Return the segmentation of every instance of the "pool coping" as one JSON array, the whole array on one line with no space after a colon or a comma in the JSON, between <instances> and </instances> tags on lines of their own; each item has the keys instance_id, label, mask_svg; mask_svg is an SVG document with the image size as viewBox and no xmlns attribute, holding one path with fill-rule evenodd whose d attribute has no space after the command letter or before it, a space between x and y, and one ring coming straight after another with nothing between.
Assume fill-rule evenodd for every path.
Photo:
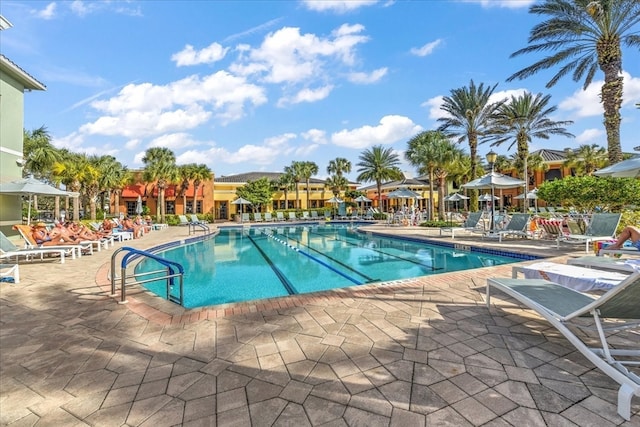
<instances>
[{"instance_id":1,"label":"pool coping","mask_svg":"<svg viewBox=\"0 0 640 427\"><path fill-rule=\"evenodd\" d=\"M472 279L477 275L472 272L488 269L510 271L514 263L495 266L491 266L396 280L371 283L321 291L263 299L229 303L193 308L187 308L171 302L137 284L128 285L126 304L129 310L150 321L160 325L192 323L207 319L213 319L240 314L257 313L330 301L339 299L364 297L368 295L393 293L401 290L425 285L427 280ZM448 242L425 238L410 237L373 230L358 230L358 232L432 244L461 250L513 257L521 260L520 262L550 258L539 255L528 254L515 251L505 251L467 244ZM220 231L215 230L210 233L172 241L153 246L144 250L151 253L215 237ZM105 263L96 272L96 284L108 295L119 303L120 294L112 295L109 277L110 263ZM255 224L249 225L232 224L218 228L244 228L270 226L267 224ZM296 225L313 224L309 222L286 223L291 226Z\"/></svg>"}]
</instances>

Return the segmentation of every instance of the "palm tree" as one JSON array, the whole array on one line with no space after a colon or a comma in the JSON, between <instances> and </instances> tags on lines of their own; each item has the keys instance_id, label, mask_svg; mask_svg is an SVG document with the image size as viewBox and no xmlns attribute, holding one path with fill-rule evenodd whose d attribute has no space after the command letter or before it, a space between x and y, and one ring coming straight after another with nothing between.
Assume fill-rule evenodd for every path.
<instances>
[{"instance_id":1,"label":"palm tree","mask_svg":"<svg viewBox=\"0 0 640 427\"><path fill-rule=\"evenodd\" d=\"M479 141L483 140L487 133L494 115L502 102L489 103L489 99L497 86L497 84L492 87L485 87L482 83L477 87L472 79L469 86L451 90L451 96L443 98L443 103L441 107L448 115L437 120L443 123L437 128L449 138L457 138L458 144L467 141L470 149L471 167L471 179L476 179L477 175L477 168L478 162L477 149ZM473 190L470 194L470 209L475 212L478 208L477 191Z\"/></svg>"},{"instance_id":2,"label":"palm tree","mask_svg":"<svg viewBox=\"0 0 640 427\"><path fill-rule=\"evenodd\" d=\"M350 173L352 168L352 164L348 159L339 157L329 161L327 168L327 173L331 175L343 176L346 173Z\"/></svg>"},{"instance_id":3,"label":"palm tree","mask_svg":"<svg viewBox=\"0 0 640 427\"><path fill-rule=\"evenodd\" d=\"M97 166L99 170L99 190L103 196L101 206L107 205L111 194L114 190L121 187L122 176L127 170L121 163L117 161L115 157L107 155L102 155L97 162Z\"/></svg>"},{"instance_id":4,"label":"palm tree","mask_svg":"<svg viewBox=\"0 0 640 427\"><path fill-rule=\"evenodd\" d=\"M346 191L349 187L349 182L346 177L342 176L336 174L328 178L325 182L325 186L330 189L332 193L335 197L339 197L340 191Z\"/></svg>"},{"instance_id":5,"label":"palm tree","mask_svg":"<svg viewBox=\"0 0 640 427\"><path fill-rule=\"evenodd\" d=\"M306 185L306 207L308 210L310 206L309 202L310 194L310 178L318 173L319 169L318 165L314 162L310 162L306 161L308 162L303 162L302 173L302 177L305 181Z\"/></svg>"},{"instance_id":6,"label":"palm tree","mask_svg":"<svg viewBox=\"0 0 640 427\"><path fill-rule=\"evenodd\" d=\"M621 45L632 47L640 45L637 25L640 21L640 2L636 0L545 0L541 3L532 5L528 12L549 18L533 27L530 33L528 46L513 53L511 57L537 52L544 52L544 58L510 76L507 81L526 78L546 69L561 66L558 71L547 84L547 89L552 87L564 76L570 73L575 83L584 78L583 90L587 88L592 82L598 68L604 73L604 83L601 89L600 97L604 110L604 125L606 129L609 159L612 164L622 160L622 153L620 141L620 112L623 96L622 57Z\"/></svg>"},{"instance_id":7,"label":"palm tree","mask_svg":"<svg viewBox=\"0 0 640 427\"><path fill-rule=\"evenodd\" d=\"M32 131L23 130L23 158L26 160L23 168L23 176L33 175L35 177L47 181L51 179L51 169L54 163L61 160L61 153L51 143L51 137L46 127L43 126ZM58 216L59 210L59 197L55 196L55 215ZM33 197L34 208L38 210L38 200L37 195Z\"/></svg>"},{"instance_id":8,"label":"palm tree","mask_svg":"<svg viewBox=\"0 0 640 427\"><path fill-rule=\"evenodd\" d=\"M549 139L550 135L574 136L563 127L573 123L572 121L555 121L549 118L556 110L557 106L548 106L551 96L538 94L534 97L528 91L518 96L512 96L509 101L501 104L495 117L493 126L491 130L492 134L487 140L493 141L492 146L497 146L510 140L509 150L516 143L517 147L517 159L523 163L522 178L525 182L525 195L528 191L528 173L527 162L529 155L529 144L533 138Z\"/></svg>"},{"instance_id":9,"label":"palm tree","mask_svg":"<svg viewBox=\"0 0 640 427\"><path fill-rule=\"evenodd\" d=\"M196 212L197 204L197 195L199 187L201 186L203 181L213 179L213 173L211 169L205 164L196 164L194 166L192 179L194 180L194 191L193 206L194 212Z\"/></svg>"},{"instance_id":10,"label":"palm tree","mask_svg":"<svg viewBox=\"0 0 640 427\"><path fill-rule=\"evenodd\" d=\"M85 175L89 166L87 156L83 154L65 152L62 157L61 161L55 163L52 167L52 173L56 182L65 184L66 188L71 191L80 193L83 187L83 183L85 179ZM73 218L77 220L80 215L80 197L73 197Z\"/></svg>"},{"instance_id":11,"label":"palm tree","mask_svg":"<svg viewBox=\"0 0 640 427\"><path fill-rule=\"evenodd\" d=\"M183 214L187 214L187 203L186 205L187 194L190 184L190 182L193 178L195 164L186 164L178 166L178 174L180 182L180 191L182 196L183 202ZM195 203L192 208L195 214Z\"/></svg>"},{"instance_id":12,"label":"palm tree","mask_svg":"<svg viewBox=\"0 0 640 427\"><path fill-rule=\"evenodd\" d=\"M382 191L381 187L383 181L402 179L402 173L398 166L400 162L399 157L391 148L384 148L381 144L366 150L359 155L359 162L355 165L359 167L357 171L359 173L357 180L361 182L376 182L378 198L378 208L382 209Z\"/></svg>"},{"instance_id":13,"label":"palm tree","mask_svg":"<svg viewBox=\"0 0 640 427\"><path fill-rule=\"evenodd\" d=\"M177 181L178 175L175 154L169 149L165 147L154 147L147 150L142 160L145 165L143 175L143 179L147 182L157 182L158 192L158 201L156 211L156 219L164 223L165 221L165 191L168 185Z\"/></svg>"},{"instance_id":14,"label":"palm tree","mask_svg":"<svg viewBox=\"0 0 640 427\"><path fill-rule=\"evenodd\" d=\"M576 151L569 148L565 148L566 159L564 163L564 166L574 169L578 175L591 175L597 170L605 166L608 162L606 149L595 144L589 145L580 145Z\"/></svg>"},{"instance_id":15,"label":"palm tree","mask_svg":"<svg viewBox=\"0 0 640 427\"><path fill-rule=\"evenodd\" d=\"M275 182L275 186L283 191L285 199L284 202L285 209L289 208L288 207L288 192L296 187L296 182L293 176L289 173L285 173L280 175L277 181Z\"/></svg>"},{"instance_id":16,"label":"palm tree","mask_svg":"<svg viewBox=\"0 0 640 427\"><path fill-rule=\"evenodd\" d=\"M428 174L430 186L429 191L430 207L429 218L434 219L435 213L433 183L436 176L438 181L438 208L440 219L444 219L444 196L447 171L449 164L462 155L462 151L448 140L441 131L424 131L413 137L408 143L408 147L405 153L405 157L413 166L417 167L419 174Z\"/></svg>"},{"instance_id":17,"label":"palm tree","mask_svg":"<svg viewBox=\"0 0 640 427\"><path fill-rule=\"evenodd\" d=\"M286 166L284 170L285 170L285 174L290 175L295 182L295 186L296 202L295 204L297 209L300 209L299 188L299 184L304 178L304 162L297 161L293 161L290 166Z\"/></svg>"}]
</instances>

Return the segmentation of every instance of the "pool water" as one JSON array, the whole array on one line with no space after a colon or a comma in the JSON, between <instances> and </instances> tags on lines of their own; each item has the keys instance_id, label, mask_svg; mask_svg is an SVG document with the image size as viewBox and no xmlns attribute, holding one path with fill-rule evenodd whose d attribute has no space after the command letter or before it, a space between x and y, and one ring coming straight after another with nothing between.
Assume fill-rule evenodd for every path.
<instances>
[{"instance_id":1,"label":"pool water","mask_svg":"<svg viewBox=\"0 0 640 427\"><path fill-rule=\"evenodd\" d=\"M164 251L160 256L182 264L185 270L184 283L184 306L189 308L306 293L384 281L388 281L517 262L523 259L461 250L412 240L383 237L360 232L348 225L313 224L293 227L261 227L221 229L217 237ZM144 283L150 291L167 298L166 280ZM146 258L136 268L136 273L155 271L162 267L155 261Z\"/></svg>"}]
</instances>

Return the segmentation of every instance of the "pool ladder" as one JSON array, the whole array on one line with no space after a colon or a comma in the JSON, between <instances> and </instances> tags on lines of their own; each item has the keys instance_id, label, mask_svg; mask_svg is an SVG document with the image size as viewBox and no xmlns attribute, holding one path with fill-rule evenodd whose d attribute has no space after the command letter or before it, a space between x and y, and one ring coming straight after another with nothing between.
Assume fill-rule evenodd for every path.
<instances>
[{"instance_id":1,"label":"pool ladder","mask_svg":"<svg viewBox=\"0 0 640 427\"><path fill-rule=\"evenodd\" d=\"M128 284L140 284L162 280L166 280L166 299L183 306L184 302L184 269L182 265L176 262L165 259L146 251L125 246L115 250L111 257L110 282L111 280L111 297L117 297L116 282L120 280L121 291L119 304L126 304L126 288ZM152 259L163 265L164 269L143 273L133 274L127 275L127 267L129 262L141 257L144 257ZM116 258L119 253L124 251L127 252L122 259L120 265L120 275L116 275ZM175 278L179 278L178 297L172 293L175 287ZM143 278L157 273L166 273L165 276L146 279Z\"/></svg>"}]
</instances>

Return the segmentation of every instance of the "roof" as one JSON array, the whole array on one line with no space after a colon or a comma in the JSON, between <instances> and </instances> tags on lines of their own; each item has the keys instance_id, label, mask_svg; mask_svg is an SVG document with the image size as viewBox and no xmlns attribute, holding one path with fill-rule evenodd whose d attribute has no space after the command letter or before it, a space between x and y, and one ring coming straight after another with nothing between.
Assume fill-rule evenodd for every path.
<instances>
[{"instance_id":1,"label":"roof","mask_svg":"<svg viewBox=\"0 0 640 427\"><path fill-rule=\"evenodd\" d=\"M429 181L427 177L409 178L406 177L400 180L391 181L383 183L381 187L383 190L388 189L395 189L401 187L420 187L429 186ZM374 190L378 188L374 182L373 184L364 186L357 189L363 191L370 190Z\"/></svg>"},{"instance_id":2,"label":"roof","mask_svg":"<svg viewBox=\"0 0 640 427\"><path fill-rule=\"evenodd\" d=\"M531 153L531 155L540 155L545 162L552 162L565 161L567 157L567 153L563 150L540 149Z\"/></svg>"},{"instance_id":3,"label":"roof","mask_svg":"<svg viewBox=\"0 0 640 427\"><path fill-rule=\"evenodd\" d=\"M252 181L252 182L262 178L266 178L271 181L277 181L285 172L248 172L234 175L216 177L215 182L216 184L221 183L237 183L243 184ZM312 184L320 184L324 185L326 181L321 179L311 177L309 181ZM358 183L350 182L350 184L356 185Z\"/></svg>"},{"instance_id":4,"label":"roof","mask_svg":"<svg viewBox=\"0 0 640 427\"><path fill-rule=\"evenodd\" d=\"M37 80L16 64L10 60L4 55L0 54L0 71L9 75L15 79L23 85L25 90L46 90L46 86Z\"/></svg>"}]
</instances>

